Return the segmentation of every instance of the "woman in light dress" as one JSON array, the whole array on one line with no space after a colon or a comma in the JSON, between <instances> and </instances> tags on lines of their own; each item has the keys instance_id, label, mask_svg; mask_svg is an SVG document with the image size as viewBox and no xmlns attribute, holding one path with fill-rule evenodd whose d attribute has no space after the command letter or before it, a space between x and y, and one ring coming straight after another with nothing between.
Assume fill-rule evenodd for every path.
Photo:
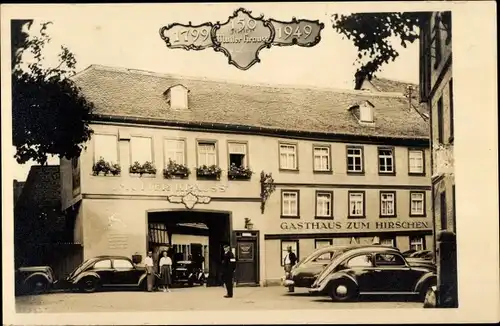
<instances>
[{"instance_id":1,"label":"woman in light dress","mask_svg":"<svg viewBox=\"0 0 500 326\"><path fill-rule=\"evenodd\" d=\"M170 257L168 257L167 252L168 251L162 251L162 256L159 262L160 272L160 284L161 282L163 292L170 292L169 285L170 287L171 281L171 275L172 271L171 269L172 265L172 261Z\"/></svg>"}]
</instances>

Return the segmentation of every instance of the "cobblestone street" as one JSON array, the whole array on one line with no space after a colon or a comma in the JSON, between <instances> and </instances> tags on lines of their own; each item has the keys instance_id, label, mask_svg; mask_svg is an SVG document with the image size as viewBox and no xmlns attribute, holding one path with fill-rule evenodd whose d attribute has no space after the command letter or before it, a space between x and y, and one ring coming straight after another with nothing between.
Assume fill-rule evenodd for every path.
<instances>
[{"instance_id":1,"label":"cobblestone street","mask_svg":"<svg viewBox=\"0 0 500 326\"><path fill-rule=\"evenodd\" d=\"M16 298L16 309L18 313L28 313L37 312L41 313L90 312L161 311L207 310L252 310L256 309L263 310L296 309L340 309L363 308L377 309L386 308L422 308L422 303L415 300L404 298L391 299L387 298L372 298L368 297L362 298L360 302L338 303L332 302L329 297L312 297L303 289L299 289L294 293L290 294L282 287L276 286L274 287L245 287L235 288L235 296L231 299L224 299L225 289L221 287L174 288L171 293L156 292L152 293L142 292L102 292L89 294L81 293L56 293L34 296L24 296Z\"/></svg>"}]
</instances>

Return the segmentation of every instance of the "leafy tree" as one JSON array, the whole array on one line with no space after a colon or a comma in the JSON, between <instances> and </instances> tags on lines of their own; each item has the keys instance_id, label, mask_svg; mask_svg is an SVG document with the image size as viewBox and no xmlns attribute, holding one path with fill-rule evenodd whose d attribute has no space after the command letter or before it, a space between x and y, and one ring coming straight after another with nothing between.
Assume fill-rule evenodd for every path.
<instances>
[{"instance_id":1,"label":"leafy tree","mask_svg":"<svg viewBox=\"0 0 500 326\"><path fill-rule=\"evenodd\" d=\"M354 63L360 65L355 74L356 82L366 79L371 79L374 75L383 65L395 60L399 55L398 51L391 45L391 38L396 37L401 41L401 46L406 47L408 43L412 43L419 38L419 32L421 25L427 21L430 13L426 12L404 12L402 13L358 13L346 15L342 15L336 14L332 15L333 29L353 42L358 51L358 55Z\"/></svg>"},{"instance_id":2,"label":"leafy tree","mask_svg":"<svg viewBox=\"0 0 500 326\"><path fill-rule=\"evenodd\" d=\"M45 47L51 40L47 33L47 29L51 22L41 23L40 35L29 36L23 30L24 25L29 28L33 28L33 21L25 20L11 20L12 71L12 100L13 144L16 148L15 158L20 164L33 160L42 165L46 163L49 155L70 158L79 156L87 141L91 138L92 131L88 124L90 116L94 106L82 96L79 89L70 78L75 72L76 59L71 51L66 47L62 45L58 58L58 66L46 69L43 64ZM26 53L31 53L33 61L24 63L22 59Z\"/></svg>"}]
</instances>

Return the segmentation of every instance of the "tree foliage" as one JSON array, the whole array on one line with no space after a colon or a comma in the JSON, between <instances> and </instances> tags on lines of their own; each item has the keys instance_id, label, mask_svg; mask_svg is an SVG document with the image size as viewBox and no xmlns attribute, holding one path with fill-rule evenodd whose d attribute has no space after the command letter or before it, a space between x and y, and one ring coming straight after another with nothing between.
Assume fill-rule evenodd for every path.
<instances>
[{"instance_id":1,"label":"tree foliage","mask_svg":"<svg viewBox=\"0 0 500 326\"><path fill-rule=\"evenodd\" d=\"M44 64L44 48L51 40L46 31L51 22L41 24L40 35L29 36L22 30L23 26L33 26L31 21L15 21L11 22L12 58L12 100L13 144L16 148L15 157L18 163L24 163L32 159L40 164L46 164L49 155L70 158L79 156L87 141L91 138L92 131L88 124L93 108L93 104L85 99L76 85L70 78L75 72L76 59L71 51L65 46L61 46L57 66L47 68ZM28 52L32 54L32 62L22 62L23 55Z\"/></svg>"},{"instance_id":2,"label":"tree foliage","mask_svg":"<svg viewBox=\"0 0 500 326\"><path fill-rule=\"evenodd\" d=\"M400 55L391 43L391 39L395 37L401 41L401 46L406 47L408 43L412 43L419 38L419 26L428 19L428 13L424 12L404 12L402 13L358 13L346 15L334 14L332 17L333 29L353 42L358 51L358 55L354 63L360 65L356 72L356 80L371 79L374 75L383 65L395 60Z\"/></svg>"}]
</instances>

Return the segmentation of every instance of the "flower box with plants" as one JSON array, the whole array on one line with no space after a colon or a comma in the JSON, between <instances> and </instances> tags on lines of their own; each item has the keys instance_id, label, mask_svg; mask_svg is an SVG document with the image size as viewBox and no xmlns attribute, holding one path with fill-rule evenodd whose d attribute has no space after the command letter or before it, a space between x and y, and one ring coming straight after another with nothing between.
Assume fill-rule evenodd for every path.
<instances>
[{"instance_id":1,"label":"flower box with plants","mask_svg":"<svg viewBox=\"0 0 500 326\"><path fill-rule=\"evenodd\" d=\"M246 168L242 166L238 166L233 163L230 167L228 173L228 178L231 180L249 180L251 177L253 173L250 168Z\"/></svg>"},{"instance_id":2,"label":"flower box with plants","mask_svg":"<svg viewBox=\"0 0 500 326\"><path fill-rule=\"evenodd\" d=\"M201 166L196 168L196 173L198 178L204 179L208 179L219 180L222 172L221 168L215 165L207 166L208 165L203 165Z\"/></svg>"},{"instance_id":3,"label":"flower box with plants","mask_svg":"<svg viewBox=\"0 0 500 326\"><path fill-rule=\"evenodd\" d=\"M121 168L119 164L108 162L104 160L105 159L101 157L97 162L95 162L92 168L93 174L94 176L103 175L105 176L110 175L116 176L120 174L121 170Z\"/></svg>"},{"instance_id":4,"label":"flower box with plants","mask_svg":"<svg viewBox=\"0 0 500 326\"><path fill-rule=\"evenodd\" d=\"M169 161L166 168L164 168L163 173L164 177L168 179L176 178L180 178L183 179L188 178L191 172L188 167L182 164L177 163L169 159Z\"/></svg>"},{"instance_id":5,"label":"flower box with plants","mask_svg":"<svg viewBox=\"0 0 500 326\"><path fill-rule=\"evenodd\" d=\"M143 164L138 163L137 161L129 167L129 173L134 174L138 174L141 176L144 174L151 175L155 175L157 171L155 167L152 163L148 161Z\"/></svg>"}]
</instances>

